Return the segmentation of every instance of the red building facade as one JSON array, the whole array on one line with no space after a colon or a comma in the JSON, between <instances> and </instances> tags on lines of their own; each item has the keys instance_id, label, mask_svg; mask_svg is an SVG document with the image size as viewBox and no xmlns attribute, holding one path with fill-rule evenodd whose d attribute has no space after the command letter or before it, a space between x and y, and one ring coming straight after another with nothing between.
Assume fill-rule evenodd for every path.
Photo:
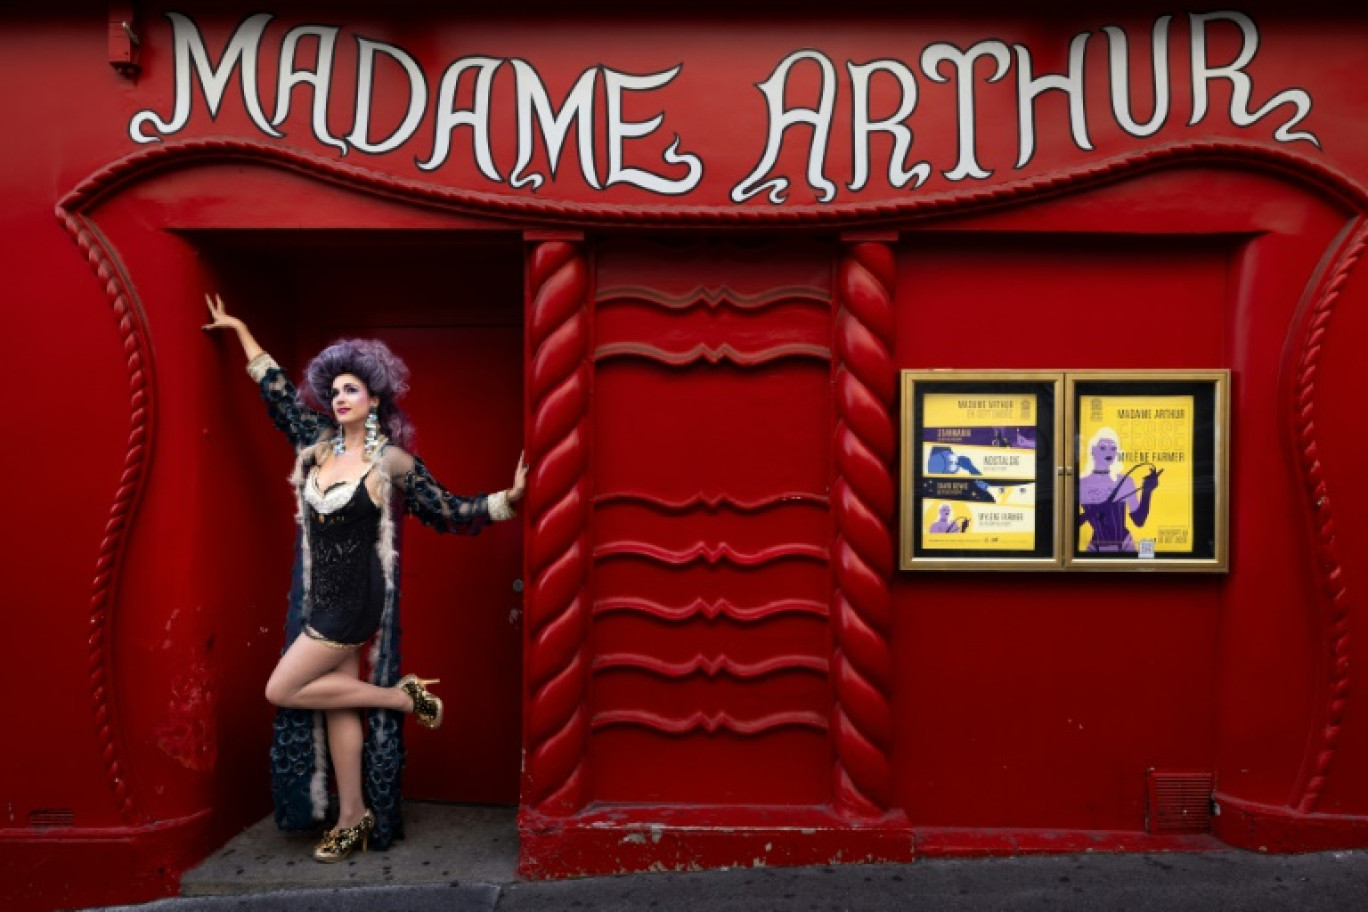
<instances>
[{"instance_id":1,"label":"red building facade","mask_svg":"<svg viewBox=\"0 0 1368 912\"><path fill-rule=\"evenodd\" d=\"M600 8L463 15L441 4L240 6L70 3L4 17L6 327L23 386L11 390L18 456L35 477L13 483L6 563L17 656L3 671L15 738L0 759L7 814L0 827L6 896L37 908L133 900L174 892L180 872L269 810L265 761L271 717L260 691L280 649L293 534L287 448L266 420L234 350L201 334L203 292L218 290L292 374L332 337L355 333L385 338L412 366L420 453L454 490L497 489L523 447L534 467L523 519L456 542L409 529L403 551L405 666L444 679L448 724L412 738L404 789L411 798L518 805L523 873L538 876L700 866L902 860L929 854L1236 848L1273 852L1368 846L1368 732L1355 718L1354 629L1365 622L1357 453L1368 440L1353 407L1353 364L1366 331L1367 91L1353 73L1368 27L1362 16L1295 17L1260 2L1229 10L1144 8L1113 17L1078 4L1030 14L1004 4L921 16ZM1229 570L1219 574L899 571L899 370L1229 370Z\"/></svg>"}]
</instances>

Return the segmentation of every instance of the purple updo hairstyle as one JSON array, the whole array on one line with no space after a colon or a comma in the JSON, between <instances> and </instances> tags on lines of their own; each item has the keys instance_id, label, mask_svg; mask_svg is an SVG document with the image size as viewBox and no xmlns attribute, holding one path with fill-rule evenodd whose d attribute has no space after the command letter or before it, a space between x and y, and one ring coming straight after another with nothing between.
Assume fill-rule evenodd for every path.
<instances>
[{"instance_id":1,"label":"purple updo hairstyle","mask_svg":"<svg viewBox=\"0 0 1368 912\"><path fill-rule=\"evenodd\" d=\"M370 394L379 398L378 412L382 433L400 447L411 449L415 433L413 426L396 402L408 391L409 368L382 341L367 339L342 339L331 344L310 361L305 370L304 382L297 393L301 405L331 415L332 383L340 374L352 374L362 381Z\"/></svg>"}]
</instances>

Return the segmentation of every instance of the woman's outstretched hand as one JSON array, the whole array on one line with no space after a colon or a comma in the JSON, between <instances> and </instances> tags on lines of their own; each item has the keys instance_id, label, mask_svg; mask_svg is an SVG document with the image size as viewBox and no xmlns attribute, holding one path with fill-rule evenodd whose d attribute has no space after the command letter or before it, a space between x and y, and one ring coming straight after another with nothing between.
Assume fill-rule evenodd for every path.
<instances>
[{"instance_id":1,"label":"woman's outstretched hand","mask_svg":"<svg viewBox=\"0 0 1368 912\"><path fill-rule=\"evenodd\" d=\"M525 459L525 453L520 453L518 464L516 469L513 486L507 491L507 496L510 503L515 503L522 499L526 491L526 481L529 467Z\"/></svg>"},{"instance_id":2,"label":"woman's outstretched hand","mask_svg":"<svg viewBox=\"0 0 1368 912\"><path fill-rule=\"evenodd\" d=\"M218 294L210 295L206 292L205 299L209 312L210 322L200 327L206 332L215 330L230 329L237 331L245 329L245 325L241 319L230 315L226 311L226 306Z\"/></svg>"},{"instance_id":3,"label":"woman's outstretched hand","mask_svg":"<svg viewBox=\"0 0 1368 912\"><path fill-rule=\"evenodd\" d=\"M241 319L228 314L224 303L218 294L210 295L206 293L205 299L211 321L200 328L206 333L221 330L234 330L249 362L262 354L262 350Z\"/></svg>"}]
</instances>

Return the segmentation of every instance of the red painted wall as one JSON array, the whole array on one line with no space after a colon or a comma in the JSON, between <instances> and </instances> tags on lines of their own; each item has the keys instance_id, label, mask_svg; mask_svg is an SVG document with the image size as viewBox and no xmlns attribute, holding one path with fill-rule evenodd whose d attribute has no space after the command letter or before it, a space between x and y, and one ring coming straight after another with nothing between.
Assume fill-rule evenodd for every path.
<instances>
[{"instance_id":1,"label":"red painted wall","mask_svg":"<svg viewBox=\"0 0 1368 912\"><path fill-rule=\"evenodd\" d=\"M198 87L185 128L141 145L129 133L140 111L172 119L176 83L172 26L160 7L139 9L142 73L129 80L109 67L108 5L75 2L4 15L0 235L9 281L3 312L17 378L11 419L23 432L2 560L18 657L0 670L14 737L1 757L0 894L13 906L39 908L135 900L174 891L180 871L268 810L263 774L269 715L259 691L279 648L292 533L284 451L231 350L198 334L202 291L219 288L292 368L338 332L374 333L394 342L416 367L413 406L429 461L456 489L496 488L522 445L536 466L523 523L456 543L410 529L404 585L409 659L492 699L456 703L452 731L411 744L410 795L520 804L524 872L548 876L643 867L904 858L917 853L1202 848L1217 840L1148 834L1145 772L1171 768L1215 775L1215 839L1267 852L1368 845L1367 732L1354 722L1354 629L1364 624L1355 455L1365 442L1353 384L1365 318L1366 88L1349 74L1368 27L1360 16L1287 16L1262 3L1240 7L1259 32L1244 123L1231 116L1231 80L1214 78L1206 115L1192 125L1191 15L1155 7L1112 19L1082 5L1034 15L1006 5L921 17L742 16L705 4L681 20L602 7L537 23L451 16L435 3L381 18L365 5L279 8L262 35L259 73L264 117L272 116L281 37L302 23L340 27L327 129L351 132L359 36L404 49L426 76L427 105L411 139L392 152L342 154L312 135L309 87L297 87L279 138L254 123L236 75L212 119ZM1230 571L1224 575L896 573L896 371L935 368L1223 368L1231 371ZM900 60L918 88L907 164L929 163L924 186L889 182L890 134L871 134L868 181L855 189L853 64ZM543 186L512 186L518 152L514 57L529 62L555 106L590 71L594 108L592 187L571 125L554 176L541 143L524 166ZM833 96L826 157L812 164L812 123L791 125L767 170L765 84L783 59L806 48L830 62ZM482 174L469 127L457 127L448 160L429 171L440 79L452 61L478 54L503 61L491 78L490 157L499 179ZM1149 30L1171 14L1170 115L1153 136L1127 136L1113 116L1105 25L1129 35L1137 121L1150 114ZM1005 41L1007 72L978 62L972 110L980 177L954 178L968 101L922 57L938 41L964 47ZM1038 74L1066 72L1071 39L1081 34L1088 150L1073 139L1065 93L1047 90L1034 105L1036 150L1021 166L1022 50ZM254 7L181 5L215 59ZM396 62L378 68L370 139L399 125L410 102ZM624 88L615 186L607 73L662 74L657 88ZM786 104L818 107L823 59L796 60ZM904 101L888 68L870 77L869 117L890 118ZM1213 67L1241 54L1239 22L1208 22ZM624 168L683 182L692 155L703 170L688 192L655 193ZM1300 91L1317 144L1277 134L1297 110ZM782 175L787 186L738 201L740 191ZM487 733L477 755L441 739ZM472 105L471 70L453 104Z\"/></svg>"}]
</instances>

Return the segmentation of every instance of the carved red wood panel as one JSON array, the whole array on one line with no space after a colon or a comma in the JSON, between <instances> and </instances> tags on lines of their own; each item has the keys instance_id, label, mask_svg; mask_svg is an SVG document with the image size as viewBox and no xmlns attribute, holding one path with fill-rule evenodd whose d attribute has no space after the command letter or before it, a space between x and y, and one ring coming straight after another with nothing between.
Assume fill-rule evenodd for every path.
<instances>
[{"instance_id":1,"label":"carved red wood panel","mask_svg":"<svg viewBox=\"0 0 1368 912\"><path fill-rule=\"evenodd\" d=\"M648 242L611 238L599 248L595 287L593 735L594 795L599 800L641 802L817 804L829 795L829 706L827 606L830 538L826 446L830 423L830 248L817 244L778 245L699 239Z\"/></svg>"}]
</instances>

